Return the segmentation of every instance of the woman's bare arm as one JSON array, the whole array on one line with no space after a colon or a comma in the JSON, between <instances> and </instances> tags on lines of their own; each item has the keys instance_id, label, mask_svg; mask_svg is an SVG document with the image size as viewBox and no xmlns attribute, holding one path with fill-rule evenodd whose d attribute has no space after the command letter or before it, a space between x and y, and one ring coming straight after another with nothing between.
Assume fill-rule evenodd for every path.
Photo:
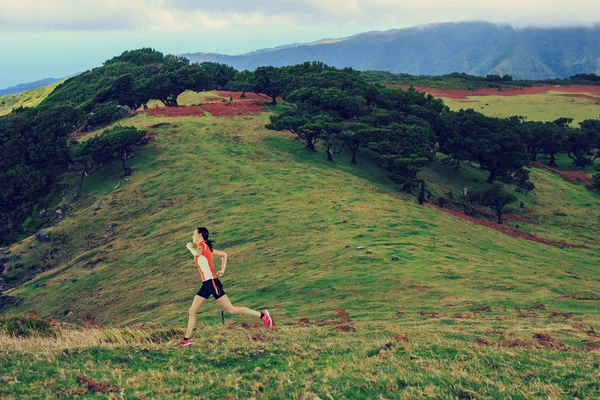
<instances>
[{"instance_id":1,"label":"woman's bare arm","mask_svg":"<svg viewBox=\"0 0 600 400\"><path fill-rule=\"evenodd\" d=\"M217 250L213 250L213 255L220 257L221 257L222 263L221 269L217 274L218 276L222 276L224 273L226 268L227 262L227 253L223 251Z\"/></svg>"}]
</instances>

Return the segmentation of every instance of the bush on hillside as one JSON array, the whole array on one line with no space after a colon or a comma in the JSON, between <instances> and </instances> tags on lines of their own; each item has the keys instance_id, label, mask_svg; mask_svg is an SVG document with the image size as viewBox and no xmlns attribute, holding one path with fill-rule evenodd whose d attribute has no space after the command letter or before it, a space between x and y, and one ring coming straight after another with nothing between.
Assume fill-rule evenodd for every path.
<instances>
[{"instance_id":1,"label":"bush on hillside","mask_svg":"<svg viewBox=\"0 0 600 400\"><path fill-rule=\"evenodd\" d=\"M600 191L600 165L599 163L596 167L596 172L592 176L593 181L592 182L592 187L595 189Z\"/></svg>"},{"instance_id":2,"label":"bush on hillside","mask_svg":"<svg viewBox=\"0 0 600 400\"><path fill-rule=\"evenodd\" d=\"M120 106L116 100L112 100L107 102L95 105L92 111L87 118L88 129L93 129L97 127L111 123L127 116L130 114L125 107Z\"/></svg>"},{"instance_id":3,"label":"bush on hillside","mask_svg":"<svg viewBox=\"0 0 600 400\"><path fill-rule=\"evenodd\" d=\"M56 335L49 321L39 318L34 312L26 315L12 315L0 316L0 331L16 337L30 337L34 336L49 337L55 337Z\"/></svg>"}]
</instances>

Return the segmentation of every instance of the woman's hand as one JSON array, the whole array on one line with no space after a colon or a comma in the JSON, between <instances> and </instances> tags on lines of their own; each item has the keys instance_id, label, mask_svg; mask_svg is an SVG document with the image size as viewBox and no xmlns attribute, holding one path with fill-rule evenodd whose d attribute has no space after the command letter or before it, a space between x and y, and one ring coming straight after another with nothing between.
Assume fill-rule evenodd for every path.
<instances>
[{"instance_id":1,"label":"woman's hand","mask_svg":"<svg viewBox=\"0 0 600 400\"><path fill-rule=\"evenodd\" d=\"M217 273L217 277L219 277L223 276L224 272L225 271L218 271Z\"/></svg>"}]
</instances>

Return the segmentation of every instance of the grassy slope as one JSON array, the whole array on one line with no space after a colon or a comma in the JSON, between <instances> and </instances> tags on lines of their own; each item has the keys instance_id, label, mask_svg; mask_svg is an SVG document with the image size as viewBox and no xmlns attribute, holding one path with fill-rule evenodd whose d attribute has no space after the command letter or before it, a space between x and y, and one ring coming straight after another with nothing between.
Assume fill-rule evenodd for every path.
<instances>
[{"instance_id":1,"label":"grassy slope","mask_svg":"<svg viewBox=\"0 0 600 400\"><path fill-rule=\"evenodd\" d=\"M34 107L41 103L57 86L64 81L60 81L49 85L15 94L11 94L0 97L0 116L5 115L11 112L13 108L17 108L21 106L26 107Z\"/></svg>"},{"instance_id":2,"label":"grassy slope","mask_svg":"<svg viewBox=\"0 0 600 400\"><path fill-rule=\"evenodd\" d=\"M444 102L453 110L457 110L471 108L486 115L494 117L509 117L515 115L527 116L528 120L551 121L567 116L574 119L574 125L586 119L597 119L600 114L600 106L596 101L584 98L562 96L556 95L551 92L547 94L509 96L468 96L469 101L462 101L443 97Z\"/></svg>"},{"instance_id":3,"label":"grassy slope","mask_svg":"<svg viewBox=\"0 0 600 400\"><path fill-rule=\"evenodd\" d=\"M245 399L249 398L286 399L344 398L348 399L481 398L529 399L534 398L596 398L600 390L599 376L600 358L597 353L561 351L544 349L483 347L473 343L480 336L496 341L498 336L484 331L486 326L501 327L505 322L458 320L454 326L451 319L419 321L419 327L402 318L387 322L356 324L357 332L341 332L329 327L283 328L273 333L255 329L226 329L219 326L206 327L198 333L202 338L192 347L177 349L170 345L149 343L145 340L122 341L122 331L66 331L56 340L22 341L0 337L0 343L11 350L0 353L2 380L0 394L6 399L49 398L68 399L88 391L75 381L78 376L84 375L117 388L117 398L200 398ZM408 336L408 343L395 341L395 335ZM523 335L523 329L506 333ZM580 334L578 339L585 340L587 336ZM562 330L568 330L570 325L564 324Z\"/></svg>"},{"instance_id":4,"label":"grassy slope","mask_svg":"<svg viewBox=\"0 0 600 400\"><path fill-rule=\"evenodd\" d=\"M24 386L11 385L6 393L19 397L18 390L41 388L41 379L25 378L32 369L60 382L55 386L43 385L47 393L57 393L61 387L76 387L73 376L82 372L111 381L138 396L160 391L176 396L200 394L207 390L244 397L262 393L253 382L259 378L266 398L286 390L290 398L305 393L362 398L393 397L401 387L405 396L466 396L462 391L487 396L509 393L529 397L597 395L598 353L561 352L554 350L485 348L473 343L478 335L498 340L486 330L504 328L507 338L531 339L533 333L546 332L573 347L590 338L572 325L600 328L597 301L556 298L561 295L600 296L597 235L598 207L582 207L587 202L600 202L600 197L547 171L534 170L535 193L530 193L533 211L544 216L537 224L520 224L542 236L587 245L592 249L563 249L510 237L392 195L366 189L373 186L392 193L395 189L363 151L356 168L347 164L347 155L338 156L336 165L326 163L324 153L308 153L287 134L264 130L268 116L220 118L214 117L161 118L139 115L121 123L157 131L156 144L137 150L131 164L135 171L130 183L114 188L120 178L120 164L114 164L85 181L86 197L53 232L67 235L63 252L53 255L62 265L9 293L25 297L20 310L36 308L42 316L52 315L73 321L86 311L107 325L117 326L139 322L157 322L173 326L184 326L188 305L201 282L185 245L196 225L210 226L217 246L230 252L230 264L222 282L234 302L256 308L268 307L283 330L252 340L253 331L219 329L218 307L211 301L199 312L199 324L214 326L199 333L211 350L201 347L187 355L170 347L139 344L130 347L89 344L90 351L45 351L37 357L20 348L0 355ZM333 318L338 305L349 311L359 332L345 334L330 327L296 329L291 325L300 318ZM459 189L485 173L469 166L452 176L438 164L424 172L438 181L433 190ZM48 258L50 246L28 238L13 249L24 265L35 266ZM393 350L374 354L394 333L409 333L411 345L393 344ZM482 305L491 305L492 313L477 313L477 318L456 318ZM569 206L568 217L556 221L551 212ZM550 311L574 313L573 319L550 317ZM546 310L518 312L537 303L544 303ZM419 311L441 312L440 318L425 319ZM249 319L231 315L227 320L238 324ZM149 364L138 362L137 353L143 350ZM207 374L217 374L211 382L198 383ZM99 260L93 269L85 264ZM151 128L160 122L172 125ZM259 377L257 367L267 372ZM406 313L397 318L396 309Z\"/></svg>"}]
</instances>

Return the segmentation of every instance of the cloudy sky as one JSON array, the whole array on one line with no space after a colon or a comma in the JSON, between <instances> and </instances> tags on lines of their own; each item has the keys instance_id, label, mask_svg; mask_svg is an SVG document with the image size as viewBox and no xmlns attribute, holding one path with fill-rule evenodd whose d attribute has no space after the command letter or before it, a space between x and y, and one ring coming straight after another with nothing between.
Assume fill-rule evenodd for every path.
<instances>
[{"instance_id":1,"label":"cloudy sky","mask_svg":"<svg viewBox=\"0 0 600 400\"><path fill-rule=\"evenodd\" d=\"M152 47L163 52L177 54L202 51L237 54L262 48L298 42L307 42L328 37L343 37L370 30L383 30L437 22L480 20L523 26L589 26L600 22L600 8L595 0L550 1L546 0L264 0L0 0L0 88L49 77L61 77L100 65L103 61L128 49L144 47Z\"/></svg>"}]
</instances>

